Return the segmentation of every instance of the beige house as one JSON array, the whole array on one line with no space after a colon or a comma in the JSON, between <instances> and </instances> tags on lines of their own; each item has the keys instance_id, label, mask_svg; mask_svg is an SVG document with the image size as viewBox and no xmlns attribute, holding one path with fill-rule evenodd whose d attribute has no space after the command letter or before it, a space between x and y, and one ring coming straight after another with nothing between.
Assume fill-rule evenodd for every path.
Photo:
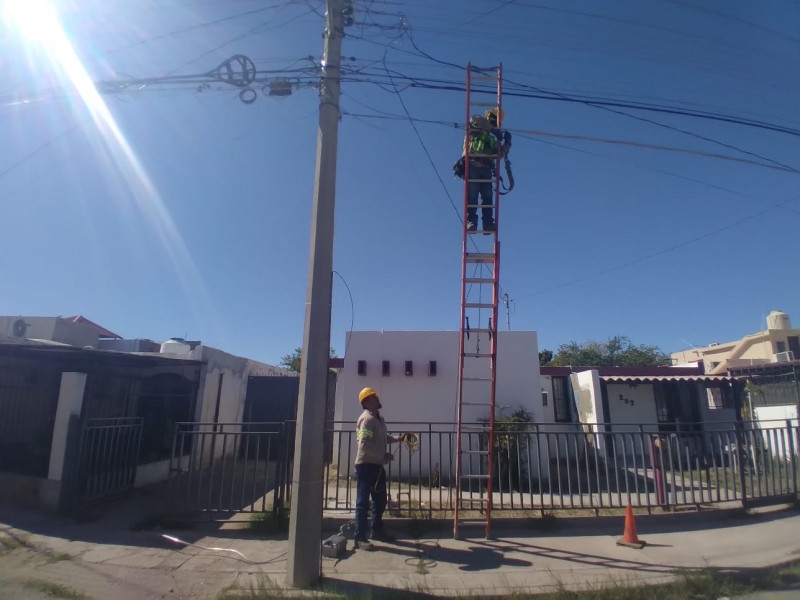
<instances>
[{"instance_id":1,"label":"beige house","mask_svg":"<svg viewBox=\"0 0 800 600\"><path fill-rule=\"evenodd\" d=\"M766 318L766 329L734 341L722 343L714 343L707 346L672 353L671 357L674 365L692 364L702 360L707 374L723 374L733 368L762 364L791 362L800 360L800 329L793 329L788 314L774 309Z\"/></svg>"}]
</instances>

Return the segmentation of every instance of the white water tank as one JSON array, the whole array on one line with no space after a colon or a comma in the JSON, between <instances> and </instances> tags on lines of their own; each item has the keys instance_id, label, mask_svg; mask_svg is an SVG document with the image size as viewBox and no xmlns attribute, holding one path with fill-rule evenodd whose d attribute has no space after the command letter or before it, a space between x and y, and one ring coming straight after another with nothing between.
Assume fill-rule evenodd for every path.
<instances>
[{"instance_id":1,"label":"white water tank","mask_svg":"<svg viewBox=\"0 0 800 600\"><path fill-rule=\"evenodd\" d=\"M160 347L160 353L177 354L189 354L191 351L191 346L185 342L182 338L170 338L170 339L162 343Z\"/></svg>"},{"instance_id":2,"label":"white water tank","mask_svg":"<svg viewBox=\"0 0 800 600\"><path fill-rule=\"evenodd\" d=\"M792 329L790 321L789 315L779 310L772 310L767 317L767 328L771 330L787 330Z\"/></svg>"}]
</instances>

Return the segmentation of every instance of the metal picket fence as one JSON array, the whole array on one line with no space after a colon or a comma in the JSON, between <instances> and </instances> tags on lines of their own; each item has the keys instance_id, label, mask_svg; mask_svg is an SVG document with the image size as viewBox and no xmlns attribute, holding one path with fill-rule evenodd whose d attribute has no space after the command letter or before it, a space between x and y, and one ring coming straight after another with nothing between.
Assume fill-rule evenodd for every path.
<instances>
[{"instance_id":1,"label":"metal picket fence","mask_svg":"<svg viewBox=\"0 0 800 600\"><path fill-rule=\"evenodd\" d=\"M255 512L280 511L290 499L291 460L293 450L295 425L293 421L260 423L176 423L170 467L170 500L173 506L181 510L219 512Z\"/></svg>"},{"instance_id":2,"label":"metal picket fence","mask_svg":"<svg viewBox=\"0 0 800 600\"><path fill-rule=\"evenodd\" d=\"M797 501L799 427L795 420L765 423L691 423L626 425L610 424L576 425L523 423L503 424L495 429L494 457L493 512L537 511L548 512L569 509L598 510L630 506L650 509L686 506L710 506L733 502L749 505ZM456 499L454 461L456 434L453 423L395 423L395 431L414 430L421 440L418 448L399 447L386 467L391 510L398 516L441 515L454 509ZM325 509L331 511L353 511L355 502L354 462L356 443L351 423L334 423L332 429L335 453L325 472ZM480 511L482 490L475 478L463 478L461 509ZM488 436L479 430L483 424L476 422L468 433L462 433L462 447L485 450ZM486 464L476 458L464 467L464 474L485 474Z\"/></svg>"},{"instance_id":3,"label":"metal picket fence","mask_svg":"<svg viewBox=\"0 0 800 600\"><path fill-rule=\"evenodd\" d=\"M713 507L733 502L746 505L797 501L799 428L796 421L765 422L624 424L502 423L495 428L494 453L493 511L513 517L515 513L615 509L630 506L642 508ZM181 509L217 512L250 512L281 511L290 500L295 422L276 423L180 423L176 428L170 469L172 502ZM394 460L386 465L390 512L399 517L446 517L456 507L455 470L456 427L454 423L391 423L394 432L413 431L420 444L392 446ZM355 503L354 463L356 448L354 424L350 422L330 422L318 448L325 455L323 506L328 513L353 512ZM480 511L483 488L476 478L463 478L461 509ZM479 422L462 434L462 448L485 449L488 437ZM464 465L464 474L485 474L485 460L475 459Z\"/></svg>"},{"instance_id":4,"label":"metal picket fence","mask_svg":"<svg viewBox=\"0 0 800 600\"><path fill-rule=\"evenodd\" d=\"M99 418L87 419L81 429L80 444L78 455L75 494L76 502L90 502L109 498L123 494L134 488L142 434L143 420L139 417L125 417L123 418Z\"/></svg>"}]
</instances>

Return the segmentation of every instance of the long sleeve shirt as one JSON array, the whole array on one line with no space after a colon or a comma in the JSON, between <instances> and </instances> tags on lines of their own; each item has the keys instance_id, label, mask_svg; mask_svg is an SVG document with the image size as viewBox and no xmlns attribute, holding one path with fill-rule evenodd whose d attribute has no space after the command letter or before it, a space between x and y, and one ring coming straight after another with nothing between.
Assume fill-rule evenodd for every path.
<instances>
[{"instance_id":1,"label":"long sleeve shirt","mask_svg":"<svg viewBox=\"0 0 800 600\"><path fill-rule=\"evenodd\" d=\"M385 455L388 438L385 421L378 413L373 413L365 409L359 417L356 424L356 434L358 449L355 464L377 464L381 465L385 464Z\"/></svg>"}]
</instances>

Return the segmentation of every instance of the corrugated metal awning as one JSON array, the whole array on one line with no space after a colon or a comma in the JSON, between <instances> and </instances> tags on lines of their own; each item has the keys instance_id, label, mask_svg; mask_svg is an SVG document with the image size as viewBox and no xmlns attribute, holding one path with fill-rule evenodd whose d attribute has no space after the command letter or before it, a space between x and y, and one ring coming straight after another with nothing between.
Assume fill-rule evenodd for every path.
<instances>
[{"instance_id":1,"label":"corrugated metal awning","mask_svg":"<svg viewBox=\"0 0 800 600\"><path fill-rule=\"evenodd\" d=\"M722 383L737 381L737 378L733 377L717 375L668 375L650 376L646 375L638 376L628 376L620 375L618 376L600 376L601 381L607 383L643 383L666 382L691 382Z\"/></svg>"}]
</instances>

